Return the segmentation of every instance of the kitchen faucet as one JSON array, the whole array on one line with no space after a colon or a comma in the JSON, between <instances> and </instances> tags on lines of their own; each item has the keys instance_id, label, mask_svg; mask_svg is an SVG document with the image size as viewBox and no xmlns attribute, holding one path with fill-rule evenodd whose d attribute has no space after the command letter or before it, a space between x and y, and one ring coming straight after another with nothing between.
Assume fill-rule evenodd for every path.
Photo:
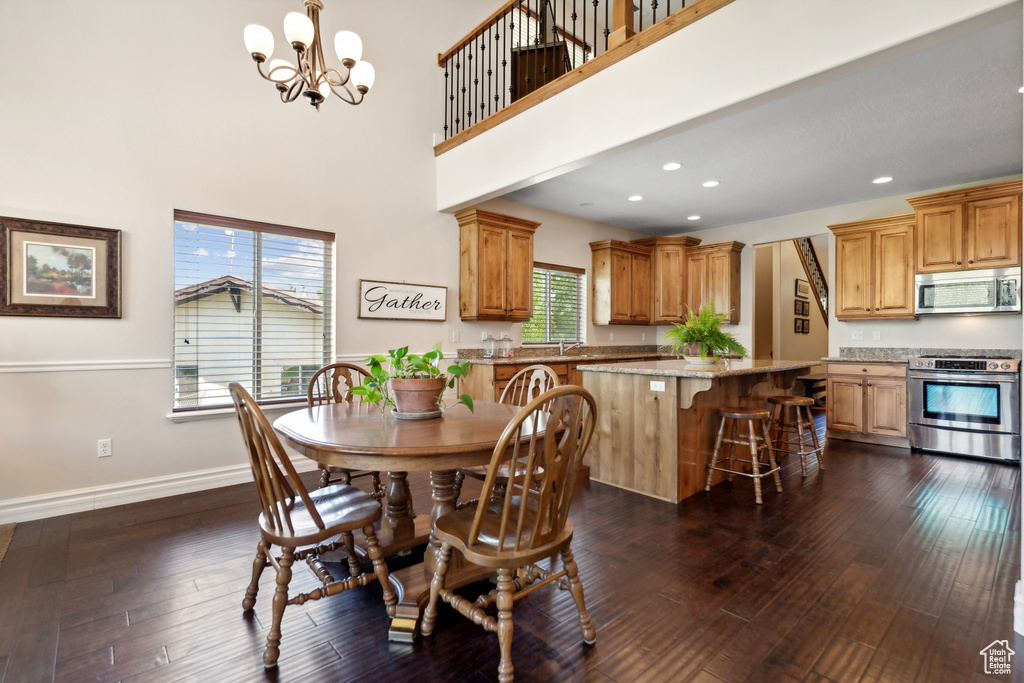
<instances>
[{"instance_id":1,"label":"kitchen faucet","mask_svg":"<svg viewBox=\"0 0 1024 683\"><path fill-rule=\"evenodd\" d=\"M565 351L574 349L582 346L581 342L576 342L571 345L567 347L564 346L566 340L559 340L559 355L564 355Z\"/></svg>"}]
</instances>

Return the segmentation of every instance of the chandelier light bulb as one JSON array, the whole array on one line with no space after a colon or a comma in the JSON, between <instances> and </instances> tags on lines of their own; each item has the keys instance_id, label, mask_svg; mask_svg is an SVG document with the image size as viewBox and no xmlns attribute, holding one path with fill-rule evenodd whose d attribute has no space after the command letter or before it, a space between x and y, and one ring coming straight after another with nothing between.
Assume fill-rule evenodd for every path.
<instances>
[{"instance_id":1,"label":"chandelier light bulb","mask_svg":"<svg viewBox=\"0 0 1024 683\"><path fill-rule=\"evenodd\" d=\"M271 81L280 84L286 84L295 79L297 72L294 66L284 59L272 59L268 65L268 74Z\"/></svg>"},{"instance_id":2,"label":"chandelier light bulb","mask_svg":"<svg viewBox=\"0 0 1024 683\"><path fill-rule=\"evenodd\" d=\"M375 79L375 71L373 66L368 62L364 61L360 61L351 68L350 75L352 83L360 92L365 94L373 86Z\"/></svg>"},{"instance_id":3,"label":"chandelier light bulb","mask_svg":"<svg viewBox=\"0 0 1024 683\"><path fill-rule=\"evenodd\" d=\"M332 91L329 83L324 79L319 85L317 89L322 96L325 101L330 95Z\"/></svg>"},{"instance_id":4,"label":"chandelier light bulb","mask_svg":"<svg viewBox=\"0 0 1024 683\"><path fill-rule=\"evenodd\" d=\"M244 41L247 50L258 63L267 60L272 55L274 47L274 40L271 31L262 25L250 24L244 28Z\"/></svg>"},{"instance_id":5,"label":"chandelier light bulb","mask_svg":"<svg viewBox=\"0 0 1024 683\"><path fill-rule=\"evenodd\" d=\"M335 37L335 48L338 58L346 68L350 68L362 58L362 43L360 37L355 33L351 31L339 31Z\"/></svg>"},{"instance_id":6,"label":"chandelier light bulb","mask_svg":"<svg viewBox=\"0 0 1024 683\"><path fill-rule=\"evenodd\" d=\"M284 19L284 31L286 38L296 51L303 51L312 44L315 34L313 24L309 17L298 12L289 12Z\"/></svg>"}]
</instances>

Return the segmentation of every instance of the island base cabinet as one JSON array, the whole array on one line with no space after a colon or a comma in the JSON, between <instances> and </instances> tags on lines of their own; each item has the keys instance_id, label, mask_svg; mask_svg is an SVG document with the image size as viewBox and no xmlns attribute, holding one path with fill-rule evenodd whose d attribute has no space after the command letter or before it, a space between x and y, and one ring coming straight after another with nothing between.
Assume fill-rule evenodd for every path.
<instances>
[{"instance_id":1,"label":"island base cabinet","mask_svg":"<svg viewBox=\"0 0 1024 683\"><path fill-rule=\"evenodd\" d=\"M677 393L674 389L678 378L583 372L583 386L593 394L597 401L597 423L585 461L590 467L590 479L672 502L679 501L677 489L678 469L675 438L678 408ZM651 390L651 381L662 383L668 390L660 392Z\"/></svg>"},{"instance_id":2,"label":"island base cabinet","mask_svg":"<svg viewBox=\"0 0 1024 683\"><path fill-rule=\"evenodd\" d=\"M585 461L590 467L591 480L676 503L703 490L719 424L719 408L740 406L764 408L768 396L790 393L797 377L806 373L807 367L799 369L715 378L639 375L583 371L583 385L596 397L598 418L597 425ZM712 484L725 480L725 473L716 472Z\"/></svg>"}]
</instances>

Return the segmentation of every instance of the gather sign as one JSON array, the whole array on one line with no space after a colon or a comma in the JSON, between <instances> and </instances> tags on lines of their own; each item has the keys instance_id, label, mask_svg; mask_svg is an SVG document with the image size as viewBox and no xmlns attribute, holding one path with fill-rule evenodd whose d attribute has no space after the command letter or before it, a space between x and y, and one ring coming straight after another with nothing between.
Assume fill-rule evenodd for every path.
<instances>
[{"instance_id":1,"label":"gather sign","mask_svg":"<svg viewBox=\"0 0 1024 683\"><path fill-rule=\"evenodd\" d=\"M360 280L359 297L359 318L406 320L446 321L447 287L364 280Z\"/></svg>"}]
</instances>

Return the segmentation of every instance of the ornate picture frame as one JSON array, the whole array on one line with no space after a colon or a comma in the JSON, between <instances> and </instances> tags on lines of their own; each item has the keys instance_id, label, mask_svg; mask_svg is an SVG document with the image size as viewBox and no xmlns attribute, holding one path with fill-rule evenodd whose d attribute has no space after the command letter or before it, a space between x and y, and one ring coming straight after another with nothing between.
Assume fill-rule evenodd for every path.
<instances>
[{"instance_id":1,"label":"ornate picture frame","mask_svg":"<svg viewBox=\"0 0 1024 683\"><path fill-rule=\"evenodd\" d=\"M0 315L23 316L121 318L121 277L120 270L121 230L109 229L6 217L0 217Z\"/></svg>"},{"instance_id":2,"label":"ornate picture frame","mask_svg":"<svg viewBox=\"0 0 1024 683\"><path fill-rule=\"evenodd\" d=\"M796 278L795 281L795 296L800 298L805 299L810 297L810 285L808 281Z\"/></svg>"}]
</instances>

